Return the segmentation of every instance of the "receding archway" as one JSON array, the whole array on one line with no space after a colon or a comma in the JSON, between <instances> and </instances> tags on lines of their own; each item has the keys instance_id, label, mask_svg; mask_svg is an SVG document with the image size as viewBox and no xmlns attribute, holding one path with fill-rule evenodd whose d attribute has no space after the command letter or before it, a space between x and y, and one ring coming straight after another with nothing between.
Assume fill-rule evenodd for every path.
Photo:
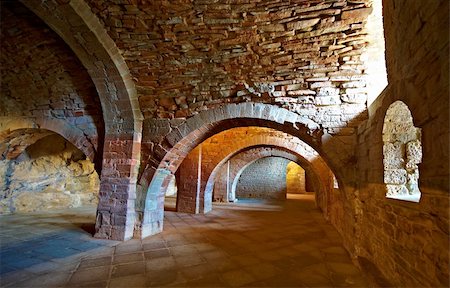
<instances>
[{"instance_id":1,"label":"receding archway","mask_svg":"<svg viewBox=\"0 0 450 288\"><path fill-rule=\"evenodd\" d=\"M139 184L141 190L141 200L137 202L137 217L135 237L144 237L158 233L162 230L164 194L165 189L184 158L191 150L210 136L230 128L237 127L257 126L273 128L300 138L320 153L325 159L334 172L338 181L344 182L340 174L352 175L344 164L350 159L348 147L344 145L340 151L341 144L334 140L328 135L326 139L327 145L322 145L322 133L319 125L308 118L302 117L285 109L270 105L258 103L244 103L240 104L231 104L214 109L208 110L188 119L183 123L169 129L167 134L159 136L159 144L143 141L144 150L149 145L148 151L154 151L147 159L143 161L146 165L141 174ZM144 134L143 139L149 138ZM156 139L151 135L150 139ZM333 148L330 144L336 144ZM332 153L327 156L327 152Z\"/></svg>"},{"instance_id":2,"label":"receding archway","mask_svg":"<svg viewBox=\"0 0 450 288\"><path fill-rule=\"evenodd\" d=\"M218 202L233 202L235 199L235 193L237 182L237 180L244 169L250 164L259 159L267 157L278 157L290 160L293 163L298 163L309 168L312 165L303 157L296 156L294 152L290 151L283 147L271 146L256 146L254 147L249 147L244 149L240 152L233 156L218 168L219 169L215 177L213 199ZM312 185L319 184L321 181L313 181ZM318 186L311 190L319 190ZM311 172L313 176L317 176L315 173ZM316 177L315 180L319 180Z\"/></svg>"}]
</instances>

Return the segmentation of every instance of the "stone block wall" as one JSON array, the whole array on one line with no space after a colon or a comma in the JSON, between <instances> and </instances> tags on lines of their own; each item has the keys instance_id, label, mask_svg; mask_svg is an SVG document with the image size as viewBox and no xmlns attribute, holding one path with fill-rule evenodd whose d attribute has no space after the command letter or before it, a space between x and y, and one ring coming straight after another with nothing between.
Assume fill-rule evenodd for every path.
<instances>
[{"instance_id":1,"label":"stone block wall","mask_svg":"<svg viewBox=\"0 0 450 288\"><path fill-rule=\"evenodd\" d=\"M6 159L0 160L0 214L6 214L16 212L22 212L45 211L53 209L61 209L84 206L96 206L98 202L99 176L94 169L94 164L79 150L60 136L53 133L44 137L30 146L14 159Z\"/></svg>"},{"instance_id":2,"label":"stone block wall","mask_svg":"<svg viewBox=\"0 0 450 288\"><path fill-rule=\"evenodd\" d=\"M367 16L372 12L371 1L347 1L335 0L324 3L317 1L292 2L280 1L176 1L152 1L140 6L123 1L88 0L92 12L97 15L120 50L136 83L141 109L145 118L170 118L187 117L204 110L226 103L249 102L263 102L277 105L319 121L334 134L349 121L365 111L367 98L364 55L368 42L365 27Z\"/></svg>"},{"instance_id":3,"label":"stone block wall","mask_svg":"<svg viewBox=\"0 0 450 288\"><path fill-rule=\"evenodd\" d=\"M177 198L177 211L184 213L199 213L200 189L200 185L202 169L202 149L201 144L189 153L189 155L184 160L179 168L176 176L176 180L178 189Z\"/></svg>"},{"instance_id":4,"label":"stone block wall","mask_svg":"<svg viewBox=\"0 0 450 288\"><path fill-rule=\"evenodd\" d=\"M214 188L213 201L224 202L234 201L236 197L236 187L238 183L238 180L244 169L254 162L259 159L270 157L279 157L291 161L288 165L286 179L287 190L293 193L301 192L305 190L305 171L299 165L304 165L309 172L316 177L312 182L311 187L318 184L313 182L318 178L314 173L316 173L306 161L292 151L285 150L281 147L263 146L246 149L230 158L226 163L224 163L217 173L214 183ZM289 166L294 167L294 169L290 169ZM311 191L315 191L314 187ZM320 193L324 193L320 189Z\"/></svg>"},{"instance_id":5,"label":"stone block wall","mask_svg":"<svg viewBox=\"0 0 450 288\"><path fill-rule=\"evenodd\" d=\"M449 60L448 53L449 1L432 0L423 5L423 1L406 1L384 1L384 19L386 35L386 56L388 67L389 85L376 101L369 107L369 120L359 127L358 138L359 144L357 149L359 189L357 199L352 200L360 214L353 225L357 232L353 241L349 241L348 246L355 246L362 263L371 262L394 286L423 287L439 287L448 286L449 280L449 162ZM421 129L423 150L422 163L418 164L419 178L420 202L416 203L386 198L387 187L384 180L383 153L383 126L389 106L399 100L406 104L411 113L415 127ZM352 222L340 221L337 226L348 225Z\"/></svg>"},{"instance_id":6,"label":"stone block wall","mask_svg":"<svg viewBox=\"0 0 450 288\"><path fill-rule=\"evenodd\" d=\"M286 159L275 157L268 157L257 160L251 164L244 170L239 178L236 190L236 199L248 198L280 200L286 199L286 194L287 190L286 185L286 175L287 165L290 161Z\"/></svg>"}]
</instances>

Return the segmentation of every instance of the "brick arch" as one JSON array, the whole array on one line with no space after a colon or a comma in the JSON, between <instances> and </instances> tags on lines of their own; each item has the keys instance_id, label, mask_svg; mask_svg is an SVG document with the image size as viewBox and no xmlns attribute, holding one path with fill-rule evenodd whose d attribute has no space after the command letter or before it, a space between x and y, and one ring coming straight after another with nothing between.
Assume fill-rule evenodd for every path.
<instances>
[{"instance_id":1,"label":"brick arch","mask_svg":"<svg viewBox=\"0 0 450 288\"><path fill-rule=\"evenodd\" d=\"M248 103L230 104L202 112L182 122L178 121L176 125L170 124L170 127L158 126L164 124L154 123L157 129L150 129L150 122L145 123L143 139L143 150L151 151L141 175L139 183L143 193L138 198L136 209L140 218L136 220L135 237L144 237L161 232L163 225L163 210L165 189L181 163L191 150L210 136L231 128L252 126L267 127L284 132L288 135L295 135L315 149L323 153L321 144L323 132L320 125L308 118L301 116L283 108L267 104L246 102ZM165 134L158 130L169 131ZM154 135L149 135L150 131Z\"/></svg>"},{"instance_id":2,"label":"brick arch","mask_svg":"<svg viewBox=\"0 0 450 288\"><path fill-rule=\"evenodd\" d=\"M105 126L105 133L100 190L100 199L97 211L96 230L95 237L118 240L125 240L132 237L135 211L128 207L134 207L137 171L140 158L140 148L142 125L142 116L137 98L137 93L128 68L119 50L103 26L84 1L56 1L22 0L22 3L37 15L62 38L75 53L87 70L92 79L100 98Z\"/></svg>"},{"instance_id":3,"label":"brick arch","mask_svg":"<svg viewBox=\"0 0 450 288\"><path fill-rule=\"evenodd\" d=\"M195 147L209 137L222 131L237 127L255 126L272 128L297 137L315 149L326 161L337 177L338 181L342 184L344 177L351 183L354 176L348 165L353 163L351 139L346 139L347 143L328 133L324 133L323 127L307 117L299 115L286 109L273 105L261 103L246 102L237 104L227 104L214 109L207 110L185 120L175 119L178 121L154 120L147 120L144 124L142 146L142 168L139 178L139 184L143 192L147 190L158 169L164 169L174 173L188 153Z\"/></svg>"},{"instance_id":4,"label":"brick arch","mask_svg":"<svg viewBox=\"0 0 450 288\"><path fill-rule=\"evenodd\" d=\"M315 172L321 179L320 183L327 183L331 187L332 178L328 177L333 174L320 155L310 146L296 137L294 137L282 132L277 131L270 135L258 135L258 137L244 138L230 143L222 144L221 141L212 137L203 142L205 147L203 152L206 156L213 153L207 150L211 144L207 141L218 141L218 146L208 150L215 150L214 157L207 163L202 163L202 170L201 168L202 180L199 189L200 193L198 212L209 212L212 207L212 197L214 181L217 174L221 166L234 156L248 149L262 146L277 147L286 151L290 151L300 158L305 166L308 162ZM320 192L324 193L327 191L325 187L320 187ZM225 130L223 138L231 138ZM182 199L184 197L179 192L178 199ZM186 199L191 199L194 195L187 195ZM196 190L193 186L190 191ZM186 184L196 185L191 182ZM193 212L191 211L180 211L183 212Z\"/></svg>"},{"instance_id":5,"label":"brick arch","mask_svg":"<svg viewBox=\"0 0 450 288\"><path fill-rule=\"evenodd\" d=\"M0 144L3 146L0 150L1 158L11 159L16 157L25 150L28 146L33 144L39 140L54 133L59 134L85 154L87 158L93 162L97 155L95 153L96 151L93 145L82 131L71 126L62 120L46 118L35 118L31 120L29 119L16 120L2 127L2 131L0 131ZM18 137L25 138L21 145L12 145L8 144L13 139ZM100 167L96 167L97 170Z\"/></svg>"},{"instance_id":6,"label":"brick arch","mask_svg":"<svg viewBox=\"0 0 450 288\"><path fill-rule=\"evenodd\" d=\"M218 199L225 202L234 200L237 182L243 171L251 164L260 159L268 157L278 157L286 159L296 163L302 167L305 171L309 172L313 179L312 185L316 191L321 192L324 187L320 185L322 183L318 177L318 172L313 166L313 164L300 155L288 150L283 147L269 146L263 146L259 147L251 147L247 148L230 158L219 167L216 175L211 175L210 179L208 179L208 184L212 182L214 183L214 199ZM230 163L228 174L228 177L223 177L224 168L227 163ZM220 181L224 178L228 178L226 182ZM231 194L231 199L227 198L229 193ZM211 179L213 176L215 180Z\"/></svg>"},{"instance_id":7,"label":"brick arch","mask_svg":"<svg viewBox=\"0 0 450 288\"><path fill-rule=\"evenodd\" d=\"M320 149L322 132L320 125L306 117L301 116L286 109L267 104L247 102L248 103L230 104L204 111L184 121L180 125L168 127L156 120L144 122L143 137L143 150L151 151L143 162L145 167L140 176L140 184L145 192L158 169L165 169L174 173L186 155L195 147L209 137L222 131L236 127L256 126L273 128L298 137L316 149Z\"/></svg>"}]
</instances>

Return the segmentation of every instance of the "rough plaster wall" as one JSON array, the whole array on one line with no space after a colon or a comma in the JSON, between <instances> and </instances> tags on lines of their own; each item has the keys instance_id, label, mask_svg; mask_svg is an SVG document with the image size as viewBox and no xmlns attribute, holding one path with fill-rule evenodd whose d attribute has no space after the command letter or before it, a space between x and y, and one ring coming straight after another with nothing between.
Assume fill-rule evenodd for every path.
<instances>
[{"instance_id":1,"label":"rough plaster wall","mask_svg":"<svg viewBox=\"0 0 450 288\"><path fill-rule=\"evenodd\" d=\"M1 1L1 37L2 41L0 57L2 82L0 95L1 99L0 112L0 131L5 126L12 124L19 118L24 117L30 119L37 117L45 117L62 120L75 129L80 129L97 150L99 133L103 138L103 123L101 106L93 83L86 70L71 50L57 34L18 1Z\"/></svg>"},{"instance_id":2,"label":"rough plaster wall","mask_svg":"<svg viewBox=\"0 0 450 288\"><path fill-rule=\"evenodd\" d=\"M266 157L268 158L263 158L256 161L247 167L242 173L238 181L236 192L236 199L248 198L269 199L286 199L286 167L290 160L276 157Z\"/></svg>"},{"instance_id":3,"label":"rough plaster wall","mask_svg":"<svg viewBox=\"0 0 450 288\"><path fill-rule=\"evenodd\" d=\"M58 135L51 135L40 140L26 149L18 158L9 160L1 160L0 165L0 213L43 211L51 209L77 207L87 205L96 205L99 186L99 178L94 169L93 163L85 159L84 154L63 138Z\"/></svg>"},{"instance_id":4,"label":"rough plaster wall","mask_svg":"<svg viewBox=\"0 0 450 288\"><path fill-rule=\"evenodd\" d=\"M286 168L286 177L287 193L291 193L296 194L301 193L305 193L305 171L302 167L297 164L293 162L289 162Z\"/></svg>"},{"instance_id":5,"label":"rough plaster wall","mask_svg":"<svg viewBox=\"0 0 450 288\"><path fill-rule=\"evenodd\" d=\"M357 234L351 239L344 236L347 248L354 246L362 264L370 267L374 264L388 280L396 286L415 287L447 287L449 282L449 136L449 60L448 56L449 44L449 2L445 0L427 1L427 5L423 5L423 1L384 1L384 19L386 35L386 54L388 67L389 85L369 109L370 117L367 122L359 127L359 144L357 148L359 189L358 198L348 199L356 207L357 217L352 220L344 215L335 216L332 221L342 232L348 227L353 227ZM419 203L414 203L386 198L386 186L383 180L383 150L382 127L388 107L397 100L403 101L411 111L415 127L420 128L422 132L423 158L419 168L420 175L419 186L422 195Z\"/></svg>"}]
</instances>

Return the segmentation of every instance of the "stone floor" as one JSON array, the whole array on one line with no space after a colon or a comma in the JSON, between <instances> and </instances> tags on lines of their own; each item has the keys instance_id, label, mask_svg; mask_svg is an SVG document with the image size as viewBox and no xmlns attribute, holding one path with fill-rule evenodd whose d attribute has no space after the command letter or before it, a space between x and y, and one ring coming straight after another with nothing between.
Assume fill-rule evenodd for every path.
<instances>
[{"instance_id":1,"label":"stone floor","mask_svg":"<svg viewBox=\"0 0 450 288\"><path fill-rule=\"evenodd\" d=\"M255 201L242 201L232 204L215 205L214 210L206 215L194 215L171 212L165 212L164 233L141 240L119 242L94 239L90 236L93 228L95 209L78 209L48 213L7 216L0 217L1 232L0 287L150 287L154 286L187 287L367 287L368 283L362 273L353 265L347 253L342 246L340 237L334 228L325 222L319 211L315 208L312 196L303 196L288 200L283 204L274 204Z\"/></svg>"}]
</instances>

